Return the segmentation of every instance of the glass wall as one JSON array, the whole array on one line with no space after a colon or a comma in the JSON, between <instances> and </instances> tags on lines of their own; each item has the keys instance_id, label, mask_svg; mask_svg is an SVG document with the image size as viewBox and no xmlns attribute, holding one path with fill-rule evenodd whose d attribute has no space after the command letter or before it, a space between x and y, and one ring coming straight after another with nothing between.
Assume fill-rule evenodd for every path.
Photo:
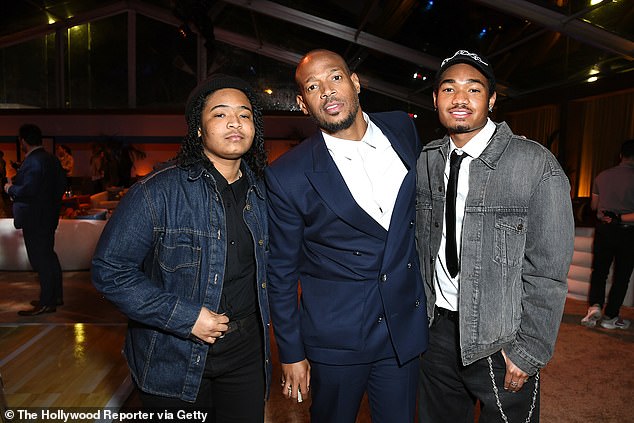
<instances>
[{"instance_id":1,"label":"glass wall","mask_svg":"<svg viewBox=\"0 0 634 423\"><path fill-rule=\"evenodd\" d=\"M137 104L138 108L154 109L175 108L182 109L189 93L196 85L197 79L196 75L197 63L197 39L194 33L184 31L182 35L176 27L151 19L141 15L137 15Z\"/></svg>"},{"instance_id":2,"label":"glass wall","mask_svg":"<svg viewBox=\"0 0 634 423\"><path fill-rule=\"evenodd\" d=\"M128 50L127 35L127 14L121 14L112 17L72 27L62 32L65 44L65 108L93 109L118 108L125 108L128 104L128 87L127 77L128 69L127 54Z\"/></svg>"},{"instance_id":3,"label":"glass wall","mask_svg":"<svg viewBox=\"0 0 634 423\"><path fill-rule=\"evenodd\" d=\"M0 103L4 103L9 107L29 108L33 107L42 108L56 108L55 59L55 37L53 33L44 37L0 49Z\"/></svg>"}]
</instances>

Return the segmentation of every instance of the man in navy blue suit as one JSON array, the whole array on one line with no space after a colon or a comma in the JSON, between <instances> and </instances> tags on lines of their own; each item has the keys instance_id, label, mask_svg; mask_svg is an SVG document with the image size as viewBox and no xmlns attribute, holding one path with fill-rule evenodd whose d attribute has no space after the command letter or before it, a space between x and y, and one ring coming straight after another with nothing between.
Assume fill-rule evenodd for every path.
<instances>
[{"instance_id":1,"label":"man in navy blue suit","mask_svg":"<svg viewBox=\"0 0 634 423\"><path fill-rule=\"evenodd\" d=\"M62 198L66 184L65 174L58 159L43 149L41 129L34 124L25 124L19 128L19 141L22 149L26 154L25 158L13 180L5 185L5 191L13 201L14 226L18 229L22 229L28 257L32 267L38 273L41 287L40 299L32 302L34 309L18 311L19 315L30 316L55 312L57 305L63 304L62 281L62 272L58 257L54 250L55 231L58 224Z\"/></svg>"},{"instance_id":2,"label":"man in navy blue suit","mask_svg":"<svg viewBox=\"0 0 634 423\"><path fill-rule=\"evenodd\" d=\"M425 350L427 342L426 302L415 246L415 165L421 146L412 120L403 112L364 114L359 104L360 83L357 75L351 72L342 57L330 51L316 49L303 57L296 70L295 78L299 88L297 101L303 112L314 119L320 130L273 163L265 172L269 193L270 251L268 269L270 307L282 368L282 391L288 398L299 399L310 391L312 396L311 419L313 423L354 423L363 394L367 391L373 422L414 422L418 356Z\"/></svg>"}]
</instances>

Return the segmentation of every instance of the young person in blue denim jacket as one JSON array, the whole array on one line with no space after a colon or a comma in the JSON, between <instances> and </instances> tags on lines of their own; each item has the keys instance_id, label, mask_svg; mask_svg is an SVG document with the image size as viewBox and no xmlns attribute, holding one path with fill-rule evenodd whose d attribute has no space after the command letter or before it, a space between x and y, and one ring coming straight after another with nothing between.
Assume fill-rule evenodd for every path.
<instances>
[{"instance_id":1,"label":"young person in blue denim jacket","mask_svg":"<svg viewBox=\"0 0 634 423\"><path fill-rule=\"evenodd\" d=\"M266 163L262 114L247 83L235 77L215 75L198 86L190 95L186 108L188 131L176 159L136 183L124 197L103 232L93 260L93 281L96 287L130 319L124 351L144 408L199 410L209 411L213 422L263 422L264 403L270 380L269 353L269 316L265 277L265 252L268 242L263 171Z\"/></svg>"},{"instance_id":2,"label":"young person in blue denim jacket","mask_svg":"<svg viewBox=\"0 0 634 423\"><path fill-rule=\"evenodd\" d=\"M537 422L539 418L539 371L552 356L567 291L567 275L573 252L574 226L568 179L553 155L538 143L513 134L506 123L494 123L487 117L496 100L494 73L488 61L476 54L461 50L443 61L437 75L433 96L441 124L449 131L446 136L425 146L417 162L417 232L420 260L424 275L430 322L429 346L421 359L419 418L420 423L473 422L476 400L480 402L480 422ZM455 190L449 183L451 173L458 174ZM451 191L456 192L454 209L445 206L452 199ZM457 163L452 172L449 161Z\"/></svg>"}]
</instances>

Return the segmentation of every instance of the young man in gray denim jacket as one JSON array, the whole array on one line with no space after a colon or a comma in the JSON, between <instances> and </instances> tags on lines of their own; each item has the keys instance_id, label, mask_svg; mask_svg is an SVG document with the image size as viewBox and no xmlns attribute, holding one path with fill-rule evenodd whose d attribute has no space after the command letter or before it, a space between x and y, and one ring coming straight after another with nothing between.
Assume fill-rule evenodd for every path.
<instances>
[{"instance_id":1,"label":"young man in gray denim jacket","mask_svg":"<svg viewBox=\"0 0 634 423\"><path fill-rule=\"evenodd\" d=\"M505 123L496 124L487 117L496 100L494 73L487 59L461 49L443 62L437 74L433 97L440 121L447 129L448 135L425 146L417 162L417 232L420 260L424 276L430 321L429 348L422 356L419 411L421 423L473 422L475 403L480 400L480 422L518 421L539 421L539 371L552 356L567 291L567 274L573 253L574 224L567 178L554 156L540 144L513 134ZM458 178L450 178L450 156L457 155L454 173ZM455 201L455 207L444 207Z\"/></svg>"}]
</instances>

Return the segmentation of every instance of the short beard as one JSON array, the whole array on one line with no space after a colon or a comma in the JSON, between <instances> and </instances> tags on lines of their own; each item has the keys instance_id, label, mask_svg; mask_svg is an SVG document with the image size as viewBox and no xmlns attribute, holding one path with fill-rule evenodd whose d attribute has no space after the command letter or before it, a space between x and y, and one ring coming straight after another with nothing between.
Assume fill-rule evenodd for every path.
<instances>
[{"instance_id":1,"label":"short beard","mask_svg":"<svg viewBox=\"0 0 634 423\"><path fill-rule=\"evenodd\" d=\"M457 125L453 128L449 128L449 131L454 134L461 134L468 133L482 129L486 125L487 121L485 121L485 122L482 126L472 128L472 127L465 125Z\"/></svg>"},{"instance_id":2,"label":"short beard","mask_svg":"<svg viewBox=\"0 0 634 423\"><path fill-rule=\"evenodd\" d=\"M319 128L323 129L327 133L334 134L347 129L351 127L355 121L359 110L360 105L358 98L355 98L353 104L352 103L353 108L347 117L341 121L337 122L328 122L317 117L311 114L312 119L315 121Z\"/></svg>"},{"instance_id":3,"label":"short beard","mask_svg":"<svg viewBox=\"0 0 634 423\"><path fill-rule=\"evenodd\" d=\"M451 132L457 134L467 133L472 131L472 129L468 126L460 125L454 126L456 127L451 128Z\"/></svg>"}]
</instances>

